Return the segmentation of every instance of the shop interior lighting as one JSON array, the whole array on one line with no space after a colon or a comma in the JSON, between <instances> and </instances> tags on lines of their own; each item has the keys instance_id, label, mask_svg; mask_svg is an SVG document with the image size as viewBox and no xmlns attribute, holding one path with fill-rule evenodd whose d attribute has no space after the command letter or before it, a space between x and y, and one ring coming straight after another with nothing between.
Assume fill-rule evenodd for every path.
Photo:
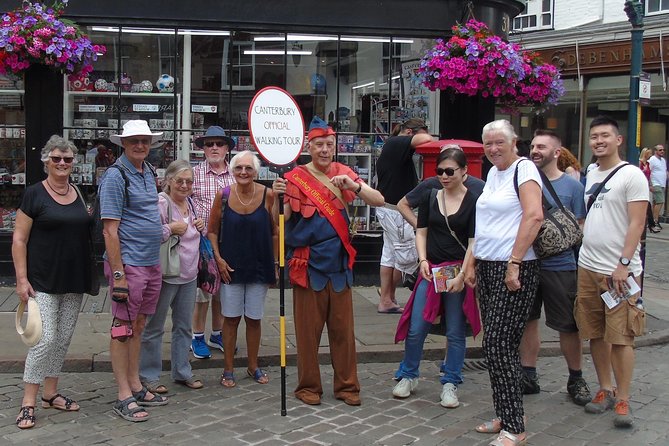
<instances>
[{"instance_id":1,"label":"shop interior lighting","mask_svg":"<svg viewBox=\"0 0 669 446\"><path fill-rule=\"evenodd\" d=\"M367 83L352 87L353 90L368 87L373 86L375 85L375 81L374 81Z\"/></svg>"},{"instance_id":2,"label":"shop interior lighting","mask_svg":"<svg viewBox=\"0 0 669 446\"><path fill-rule=\"evenodd\" d=\"M283 54L292 55L312 55L312 51L304 50L286 50L288 51L280 50L244 50L244 55L285 55Z\"/></svg>"},{"instance_id":3,"label":"shop interior lighting","mask_svg":"<svg viewBox=\"0 0 669 446\"><path fill-rule=\"evenodd\" d=\"M121 29L125 33L143 34L162 35L174 35L174 29L148 28L124 27ZM230 36L230 31L209 30L179 29L176 34L183 35L195 35L218 36ZM92 31L102 32L119 33L119 27L106 26L93 26Z\"/></svg>"},{"instance_id":4,"label":"shop interior lighting","mask_svg":"<svg viewBox=\"0 0 669 446\"><path fill-rule=\"evenodd\" d=\"M335 36L311 35L294 34L288 34L286 38L282 35L270 36L258 36L254 37L254 41L282 41L286 40L291 41L335 41L339 39ZM347 36L342 36L341 41L367 42L388 43L392 40L386 37L369 37ZM393 43L404 43L411 44L415 42L411 39L392 38Z\"/></svg>"}]
</instances>

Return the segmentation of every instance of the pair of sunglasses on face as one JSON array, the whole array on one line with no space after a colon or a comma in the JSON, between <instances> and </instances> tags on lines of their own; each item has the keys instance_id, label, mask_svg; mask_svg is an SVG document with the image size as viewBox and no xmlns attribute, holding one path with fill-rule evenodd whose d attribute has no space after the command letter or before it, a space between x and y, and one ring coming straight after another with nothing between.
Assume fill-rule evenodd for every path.
<instances>
[{"instance_id":1,"label":"pair of sunglasses on face","mask_svg":"<svg viewBox=\"0 0 669 446\"><path fill-rule=\"evenodd\" d=\"M62 161L63 161L67 164L71 164L73 162L74 158L75 157L67 157L53 156L48 157L50 158L53 163L58 164Z\"/></svg>"},{"instance_id":2,"label":"pair of sunglasses on face","mask_svg":"<svg viewBox=\"0 0 669 446\"><path fill-rule=\"evenodd\" d=\"M457 170L460 170L460 168L454 168L456 169L450 168L436 168L435 171L437 176L443 176L441 175L445 174L448 176L453 176Z\"/></svg>"}]
</instances>

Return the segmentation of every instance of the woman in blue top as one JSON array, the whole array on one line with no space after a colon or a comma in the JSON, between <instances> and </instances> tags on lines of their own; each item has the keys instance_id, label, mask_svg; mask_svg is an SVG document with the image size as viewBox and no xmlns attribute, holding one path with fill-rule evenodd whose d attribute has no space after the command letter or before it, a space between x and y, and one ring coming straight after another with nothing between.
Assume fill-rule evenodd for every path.
<instances>
[{"instance_id":1,"label":"woman in blue top","mask_svg":"<svg viewBox=\"0 0 669 446\"><path fill-rule=\"evenodd\" d=\"M208 229L208 236L212 243L215 258L224 283L221 288L221 305L223 318L224 368L220 383L225 387L232 387L236 385L233 369L233 364L238 325L243 314L245 320L248 363L247 374L260 384L267 384L269 379L266 373L258 367L257 360L261 335L261 322L265 298L270 285L275 283L277 278L278 228L273 220L271 211L274 201L274 194L271 189L255 182L260 166L257 156L248 150L237 154L231 159L230 167L236 183L217 193L211 211Z\"/></svg>"}]
</instances>

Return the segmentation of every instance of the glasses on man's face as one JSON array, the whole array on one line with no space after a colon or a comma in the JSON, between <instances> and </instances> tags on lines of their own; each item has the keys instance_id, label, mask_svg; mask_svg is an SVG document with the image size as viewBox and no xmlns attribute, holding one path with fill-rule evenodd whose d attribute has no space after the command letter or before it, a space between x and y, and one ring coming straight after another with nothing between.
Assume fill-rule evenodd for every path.
<instances>
[{"instance_id":1,"label":"glasses on man's face","mask_svg":"<svg viewBox=\"0 0 669 446\"><path fill-rule=\"evenodd\" d=\"M436 172L437 176L441 176L445 173L449 177L454 175L456 171L460 169L461 168L436 168Z\"/></svg>"},{"instance_id":2,"label":"glasses on man's face","mask_svg":"<svg viewBox=\"0 0 669 446\"><path fill-rule=\"evenodd\" d=\"M174 183L175 183L180 186L184 185L191 186L193 185L193 180L191 179L179 179L175 178L173 179Z\"/></svg>"},{"instance_id":3,"label":"glasses on man's face","mask_svg":"<svg viewBox=\"0 0 669 446\"><path fill-rule=\"evenodd\" d=\"M252 172L255 170L254 167L250 166L239 166L239 165L234 167L234 172L238 173L245 172L245 171Z\"/></svg>"},{"instance_id":4,"label":"glasses on man's face","mask_svg":"<svg viewBox=\"0 0 669 446\"><path fill-rule=\"evenodd\" d=\"M210 148L214 146L223 147L227 147L228 144L226 142L222 141L206 141L204 144L205 147Z\"/></svg>"},{"instance_id":5,"label":"glasses on man's face","mask_svg":"<svg viewBox=\"0 0 669 446\"><path fill-rule=\"evenodd\" d=\"M150 145L151 143L151 139L149 138L141 138L127 137L129 138L124 138L124 142L125 141L131 145Z\"/></svg>"},{"instance_id":6,"label":"glasses on man's face","mask_svg":"<svg viewBox=\"0 0 669 446\"><path fill-rule=\"evenodd\" d=\"M70 164L73 162L74 158L75 157L69 157L53 156L48 157L50 158L53 163L58 164L62 161L66 162L64 163L66 164Z\"/></svg>"}]
</instances>

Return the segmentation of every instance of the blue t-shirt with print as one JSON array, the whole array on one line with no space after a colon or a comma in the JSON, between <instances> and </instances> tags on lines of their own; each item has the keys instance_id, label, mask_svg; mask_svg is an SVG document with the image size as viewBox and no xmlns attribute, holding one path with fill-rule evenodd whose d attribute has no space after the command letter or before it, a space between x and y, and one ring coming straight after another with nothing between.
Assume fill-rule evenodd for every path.
<instances>
[{"instance_id":1,"label":"blue t-shirt with print","mask_svg":"<svg viewBox=\"0 0 669 446\"><path fill-rule=\"evenodd\" d=\"M565 174L555 180L550 182L564 207L572 211L578 220L585 218L586 211L584 199L584 187L580 182L569 175ZM569 250L551 257L541 260L541 269L553 271L575 271L577 267L573 249ZM544 187L543 192L549 203L554 206L555 203L550 193Z\"/></svg>"}]
</instances>

